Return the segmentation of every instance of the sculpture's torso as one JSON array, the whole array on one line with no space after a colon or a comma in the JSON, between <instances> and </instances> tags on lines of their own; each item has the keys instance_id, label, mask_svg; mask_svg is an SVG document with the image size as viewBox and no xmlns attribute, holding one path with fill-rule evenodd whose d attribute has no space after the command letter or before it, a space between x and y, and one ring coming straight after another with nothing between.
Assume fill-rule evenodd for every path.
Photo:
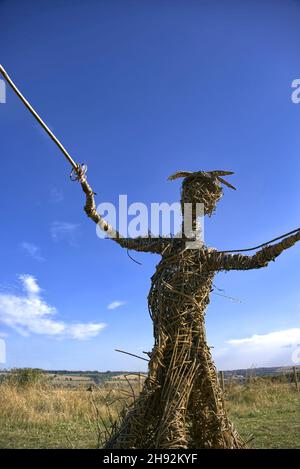
<instances>
[{"instance_id":1,"label":"sculpture's torso","mask_svg":"<svg viewBox=\"0 0 300 469\"><path fill-rule=\"evenodd\" d=\"M209 268L209 256L210 250L204 246L200 249L185 249L185 244L180 240L173 240L173 242L164 254L161 260L157 266L156 271L152 277L152 284L148 299L149 309L152 316L163 321L172 321L178 315L178 324L183 321L188 321L199 320L199 316L204 317L205 310L209 302L209 297L212 287L212 283L215 272Z\"/></svg>"}]
</instances>

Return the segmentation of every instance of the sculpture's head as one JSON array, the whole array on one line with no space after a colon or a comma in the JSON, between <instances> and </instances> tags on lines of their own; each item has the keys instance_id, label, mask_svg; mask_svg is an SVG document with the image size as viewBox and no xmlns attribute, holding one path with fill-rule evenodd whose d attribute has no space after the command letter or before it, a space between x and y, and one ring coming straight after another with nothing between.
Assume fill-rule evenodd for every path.
<instances>
[{"instance_id":1,"label":"sculpture's head","mask_svg":"<svg viewBox=\"0 0 300 469\"><path fill-rule=\"evenodd\" d=\"M228 183L222 176L230 175L234 172L217 170L216 171L204 172L205 171L193 172L181 171L172 175L167 179L172 180L183 177L184 179L182 184L181 197L182 210L185 203L204 203L204 214L211 216L215 210L217 203L223 194L222 184L224 184L228 187L235 190L235 187Z\"/></svg>"}]
</instances>

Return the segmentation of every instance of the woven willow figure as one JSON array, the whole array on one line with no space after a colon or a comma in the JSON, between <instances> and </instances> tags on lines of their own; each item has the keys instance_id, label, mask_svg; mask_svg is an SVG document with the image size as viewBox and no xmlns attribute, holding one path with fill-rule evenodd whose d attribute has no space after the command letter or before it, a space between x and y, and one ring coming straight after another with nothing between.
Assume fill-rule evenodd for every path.
<instances>
[{"instance_id":1,"label":"woven willow figure","mask_svg":"<svg viewBox=\"0 0 300 469\"><path fill-rule=\"evenodd\" d=\"M206 339L205 326L205 311L208 304L214 276L219 271L257 269L265 266L282 252L300 240L300 230L276 244L266 246L251 256L219 252L203 245L198 249L186 249L186 238L142 238L128 239L123 238L108 225L96 211L92 190L83 173L78 178L86 195L85 212L124 248L160 254L161 259L152 278L152 283L148 297L149 311L153 321L155 342L150 357L149 372L140 396L125 417L114 434L106 444L106 448L239 448L246 446L229 420L225 409L223 394L219 384L217 374ZM189 173L180 172L170 176L171 180L182 177L181 206L184 211L184 203L203 203L205 215L212 215L223 192L221 183L235 189L221 177L233 173L222 171ZM197 231L197 219L193 212L193 228Z\"/></svg>"},{"instance_id":2,"label":"woven willow figure","mask_svg":"<svg viewBox=\"0 0 300 469\"><path fill-rule=\"evenodd\" d=\"M148 298L150 314L153 320L155 341L149 364L149 373L140 396L105 446L109 448L240 448L245 445L227 417L222 392L218 382L217 374L206 339L205 328L205 311L208 304L213 278L217 272L225 270L246 270L264 267L284 250L294 245L300 238L300 230L294 230L292 234L276 244L266 245L253 256L220 252L202 245L199 249L187 249L188 238L146 238L124 239L97 213L93 191L86 180L86 167L75 162L65 148L21 93L3 67L0 64L0 72L16 94L62 152L73 168L73 174L80 183L86 195L85 210L88 216L122 247L133 250L160 254L162 258L156 268ZM183 177L181 200L182 212L185 208L185 203L203 203L205 215L212 215L223 193L221 183L235 189L222 177L233 173L226 171L200 172L179 172L170 177L171 180ZM198 240L196 210L192 209L192 228L194 239Z\"/></svg>"}]
</instances>

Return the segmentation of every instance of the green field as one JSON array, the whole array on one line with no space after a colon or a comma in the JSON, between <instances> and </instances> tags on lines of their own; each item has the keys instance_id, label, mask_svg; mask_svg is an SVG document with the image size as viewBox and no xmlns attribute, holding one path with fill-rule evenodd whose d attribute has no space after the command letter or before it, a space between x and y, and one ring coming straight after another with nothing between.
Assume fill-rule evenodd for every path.
<instances>
[{"instance_id":1,"label":"green field","mask_svg":"<svg viewBox=\"0 0 300 469\"><path fill-rule=\"evenodd\" d=\"M80 380L78 386L55 386L48 382L21 385L13 382L1 382L0 387L0 448L96 448L102 446L105 430L118 415L124 402L131 399L131 387L124 378L116 378L90 390ZM250 446L254 448L300 448L300 394L292 383L271 382L270 380L260 378L245 384L227 384L226 399L231 418L242 436L247 439L252 435ZM138 393L138 382L132 385Z\"/></svg>"}]
</instances>

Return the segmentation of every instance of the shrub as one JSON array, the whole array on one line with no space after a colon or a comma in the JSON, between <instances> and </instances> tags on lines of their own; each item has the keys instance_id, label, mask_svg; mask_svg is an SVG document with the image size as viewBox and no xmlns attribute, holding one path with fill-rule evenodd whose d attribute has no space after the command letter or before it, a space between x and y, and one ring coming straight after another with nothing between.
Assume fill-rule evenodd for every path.
<instances>
[{"instance_id":1,"label":"shrub","mask_svg":"<svg viewBox=\"0 0 300 469\"><path fill-rule=\"evenodd\" d=\"M42 383L45 379L45 374L41 369L35 368L13 368L9 374L8 379L10 383L22 387L31 386Z\"/></svg>"}]
</instances>

